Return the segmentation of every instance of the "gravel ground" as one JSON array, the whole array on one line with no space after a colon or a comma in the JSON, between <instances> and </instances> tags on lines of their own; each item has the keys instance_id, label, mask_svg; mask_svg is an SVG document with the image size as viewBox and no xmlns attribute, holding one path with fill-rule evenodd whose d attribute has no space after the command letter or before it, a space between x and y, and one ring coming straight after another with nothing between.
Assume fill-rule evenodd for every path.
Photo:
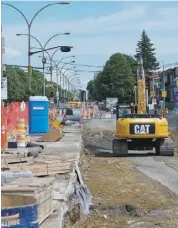
<instances>
[{"instance_id":1,"label":"gravel ground","mask_svg":"<svg viewBox=\"0 0 178 228\"><path fill-rule=\"evenodd\" d=\"M86 122L84 128L84 133L83 137L86 153L82 155L82 164L81 168L84 180L90 189L93 196L93 203L90 216L81 219L74 225L70 228L97 228L101 227L134 228L156 228L160 227L165 228L178 228L178 184L178 157L165 157L149 156L145 155L141 156L133 156L126 158L114 158L111 153L112 141L115 129L115 120L92 120Z\"/></svg>"}]
</instances>

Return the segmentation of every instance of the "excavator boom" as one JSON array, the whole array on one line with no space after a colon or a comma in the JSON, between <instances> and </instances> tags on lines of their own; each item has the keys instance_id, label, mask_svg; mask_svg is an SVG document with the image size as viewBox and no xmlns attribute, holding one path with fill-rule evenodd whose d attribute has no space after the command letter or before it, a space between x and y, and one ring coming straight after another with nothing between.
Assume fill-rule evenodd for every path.
<instances>
[{"instance_id":1,"label":"excavator boom","mask_svg":"<svg viewBox=\"0 0 178 228\"><path fill-rule=\"evenodd\" d=\"M137 86L138 102L138 114L145 114L146 112L146 104L145 87L145 76L143 66L143 61L141 56L140 54L138 62L137 79Z\"/></svg>"}]
</instances>

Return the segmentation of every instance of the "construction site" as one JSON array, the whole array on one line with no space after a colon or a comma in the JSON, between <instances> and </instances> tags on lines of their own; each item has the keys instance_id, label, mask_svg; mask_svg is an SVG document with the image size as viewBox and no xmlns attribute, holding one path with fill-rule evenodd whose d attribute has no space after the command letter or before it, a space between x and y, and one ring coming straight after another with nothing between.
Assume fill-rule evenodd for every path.
<instances>
[{"instance_id":1,"label":"construction site","mask_svg":"<svg viewBox=\"0 0 178 228\"><path fill-rule=\"evenodd\" d=\"M30 227L36 228L40 227L45 228L51 227L64 228L118 227L135 228L178 228L178 222L178 120L178 116L172 111L166 115L164 109L156 110L155 114L146 111L145 86L145 79L141 58L138 64L138 108L134 110L132 106L116 103L116 112L100 111L97 105L91 103L86 105L76 101L77 107L71 107L71 103L59 107L49 106L48 98L44 96L30 96L28 103L12 103L8 106L2 105L1 156L1 227L5 228Z\"/></svg>"},{"instance_id":2,"label":"construction site","mask_svg":"<svg viewBox=\"0 0 178 228\"><path fill-rule=\"evenodd\" d=\"M14 135L8 137L8 146L2 150L1 159L1 194L2 198L1 219L1 225L3 228L10 227L25 227L29 224L33 227L40 227L44 228L53 227L82 227L120 227L137 228L143 227L149 228L158 227L173 228L178 226L178 182L177 178L178 170L178 158L177 154L178 142L176 136L178 133L175 121L171 133L171 137L177 143L177 147L174 156L168 157L156 156L154 151L142 151L136 152L130 151L128 157L120 158L115 157L112 152L112 143L115 133L116 121L113 117L109 119L104 117L107 113L97 113L97 115L92 114L90 118L80 117L80 123L74 121L65 125L61 125L56 119L60 118L61 113L52 111L50 121L50 128L47 134L31 136L26 135L26 145L24 149L22 146L23 142L22 138L14 142ZM23 122L17 122L17 132L25 132L25 126ZM176 119L172 120L170 116L167 120L176 121Z\"/></svg>"},{"instance_id":3,"label":"construction site","mask_svg":"<svg viewBox=\"0 0 178 228\"><path fill-rule=\"evenodd\" d=\"M116 2L87 3L79 2L25 2L2 2L3 12L1 30L1 215L1 228L178 228L178 75L175 28L174 24L177 18L176 4L168 3L157 5L148 4L144 5ZM141 31L141 39L137 40ZM152 39L147 34L147 29Z\"/></svg>"}]
</instances>

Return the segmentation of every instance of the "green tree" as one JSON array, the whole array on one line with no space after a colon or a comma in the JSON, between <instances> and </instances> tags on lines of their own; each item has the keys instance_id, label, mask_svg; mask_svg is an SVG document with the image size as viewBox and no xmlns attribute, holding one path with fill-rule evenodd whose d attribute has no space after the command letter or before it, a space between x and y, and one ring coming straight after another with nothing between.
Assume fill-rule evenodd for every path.
<instances>
[{"instance_id":1,"label":"green tree","mask_svg":"<svg viewBox=\"0 0 178 228\"><path fill-rule=\"evenodd\" d=\"M88 100L93 100L94 96L94 80L90 80L87 84L87 88L86 88L88 92Z\"/></svg>"},{"instance_id":2,"label":"green tree","mask_svg":"<svg viewBox=\"0 0 178 228\"><path fill-rule=\"evenodd\" d=\"M143 63L144 69L147 75L151 70L153 70L159 69L159 64L156 59L155 54L156 56L155 50L156 50L153 46L153 44L146 33L144 29L141 35L141 39L137 44L136 54L135 56L137 60L140 53L143 59Z\"/></svg>"},{"instance_id":3,"label":"green tree","mask_svg":"<svg viewBox=\"0 0 178 228\"><path fill-rule=\"evenodd\" d=\"M21 101L24 100L25 97L28 97L28 75L25 71L18 67L15 67L7 66L5 74L6 77L7 75L7 81L8 97L8 101L13 101L17 100ZM43 94L43 76L41 72L34 70L32 74L31 82L31 86L32 90L30 94L39 96ZM57 84L53 82L52 85L53 85L54 97L55 99L56 97ZM46 96L49 97L50 95L51 88L50 87L46 87ZM46 85L51 83L46 80ZM59 89L60 91L60 86Z\"/></svg>"},{"instance_id":4,"label":"green tree","mask_svg":"<svg viewBox=\"0 0 178 228\"><path fill-rule=\"evenodd\" d=\"M135 79L135 83L137 78L137 73L138 63L136 59L134 57L124 54L125 58L126 57L128 64L130 67L132 71L132 74Z\"/></svg>"},{"instance_id":5,"label":"green tree","mask_svg":"<svg viewBox=\"0 0 178 228\"><path fill-rule=\"evenodd\" d=\"M103 72L99 72L95 78L94 81L94 87L93 96L94 100L102 101L103 100L107 97L109 96L109 89L108 80L110 79L106 79L105 74L104 76Z\"/></svg>"},{"instance_id":6,"label":"green tree","mask_svg":"<svg viewBox=\"0 0 178 228\"><path fill-rule=\"evenodd\" d=\"M125 103L123 102L128 102L132 101L133 91L133 87L135 83L134 74L131 67L131 63L128 60L127 56L125 54L119 53L115 53L117 54L112 55L109 60L106 64L103 70L103 77L105 78L104 82L107 89L106 88L105 94L105 98L108 97L118 97L120 102Z\"/></svg>"},{"instance_id":7,"label":"green tree","mask_svg":"<svg viewBox=\"0 0 178 228\"><path fill-rule=\"evenodd\" d=\"M91 96L92 100L96 100L100 101L104 100L108 97L118 97L121 102L129 102L133 100L133 88L136 82L137 70L137 61L131 56L126 55L126 54L117 53L113 55L112 55L105 65L103 71L99 72L95 78L88 83L87 88L88 91L90 96Z\"/></svg>"}]
</instances>

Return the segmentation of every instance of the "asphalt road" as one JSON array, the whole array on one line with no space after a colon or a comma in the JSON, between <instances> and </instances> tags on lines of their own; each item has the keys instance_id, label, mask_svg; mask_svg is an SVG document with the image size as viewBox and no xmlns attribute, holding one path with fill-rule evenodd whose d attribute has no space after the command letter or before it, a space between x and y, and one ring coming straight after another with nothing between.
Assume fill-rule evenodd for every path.
<instances>
[{"instance_id":1,"label":"asphalt road","mask_svg":"<svg viewBox=\"0 0 178 228\"><path fill-rule=\"evenodd\" d=\"M151 178L159 182L163 185L170 189L174 193L178 194L178 158L177 156L171 157L151 156L146 156L148 155L143 156L134 156L132 154L132 157L127 158L132 161L137 169ZM142 151L142 155L145 153L143 152Z\"/></svg>"}]
</instances>

